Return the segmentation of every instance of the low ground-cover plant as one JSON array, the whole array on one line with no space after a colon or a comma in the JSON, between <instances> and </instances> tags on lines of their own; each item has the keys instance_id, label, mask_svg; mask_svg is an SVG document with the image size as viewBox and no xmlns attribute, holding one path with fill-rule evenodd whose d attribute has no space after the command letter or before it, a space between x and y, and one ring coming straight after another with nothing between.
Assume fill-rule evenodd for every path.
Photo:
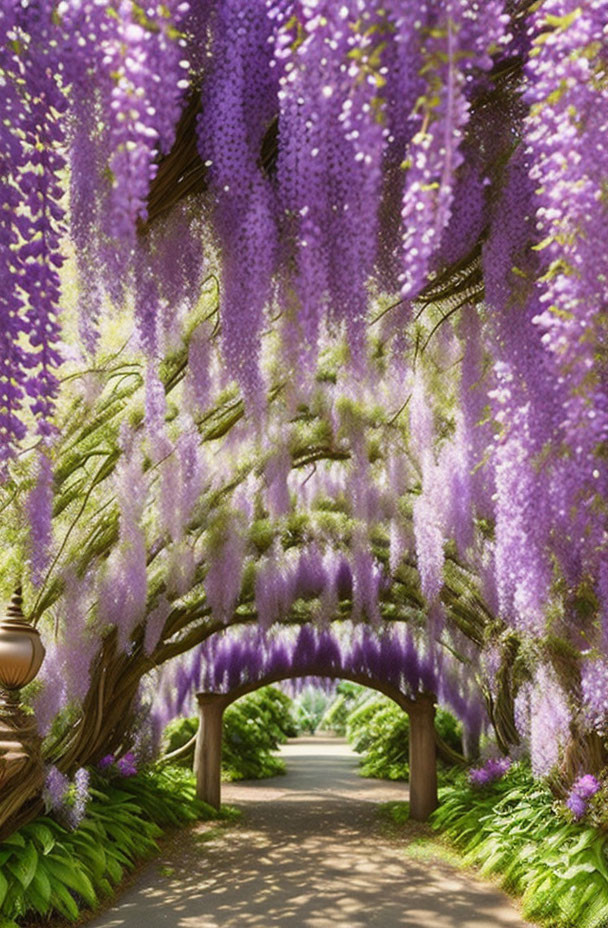
<instances>
[{"instance_id":1,"label":"low ground-cover plant","mask_svg":"<svg viewBox=\"0 0 608 928\"><path fill-rule=\"evenodd\" d=\"M526 766L518 763L502 776L479 786L462 774L453 785L444 787L440 793L441 804L432 817L432 825L461 850L465 862L479 867L482 875L498 875L504 888L521 896L524 917L539 920L561 928L604 928L608 923L608 834L592 824L576 822L564 803L556 800L546 786L534 780Z\"/></svg>"},{"instance_id":2,"label":"low ground-cover plant","mask_svg":"<svg viewBox=\"0 0 608 928\"><path fill-rule=\"evenodd\" d=\"M133 868L136 862L154 853L157 848L156 840L167 826L183 825L196 820L217 817L217 813L196 798L194 779L180 768L171 768L145 771L127 778L113 772L109 778L97 772L92 774L85 817L75 829L71 830L51 815L45 815L26 825L0 843L0 928L15 928L22 919L57 914L76 921L83 907L95 907L100 899L111 894L126 872Z\"/></svg>"}]
</instances>

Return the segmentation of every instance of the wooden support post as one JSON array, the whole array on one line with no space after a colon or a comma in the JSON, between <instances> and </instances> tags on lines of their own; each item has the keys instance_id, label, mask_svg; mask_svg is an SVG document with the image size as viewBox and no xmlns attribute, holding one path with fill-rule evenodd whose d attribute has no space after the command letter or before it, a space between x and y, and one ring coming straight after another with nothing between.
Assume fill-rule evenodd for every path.
<instances>
[{"instance_id":1,"label":"wooden support post","mask_svg":"<svg viewBox=\"0 0 608 928\"><path fill-rule=\"evenodd\" d=\"M227 703L225 695L209 693L198 693L197 698L199 709L199 727L196 742L194 760L194 771L196 776L197 790L197 797L216 809L220 810L221 800L221 769L222 725L223 713Z\"/></svg>"},{"instance_id":2,"label":"wooden support post","mask_svg":"<svg viewBox=\"0 0 608 928\"><path fill-rule=\"evenodd\" d=\"M427 821L430 815L438 805L437 784L437 764L434 726L435 706L435 695L425 693L417 697L409 706L410 733L409 738L410 790L410 818L417 821Z\"/></svg>"}]
</instances>

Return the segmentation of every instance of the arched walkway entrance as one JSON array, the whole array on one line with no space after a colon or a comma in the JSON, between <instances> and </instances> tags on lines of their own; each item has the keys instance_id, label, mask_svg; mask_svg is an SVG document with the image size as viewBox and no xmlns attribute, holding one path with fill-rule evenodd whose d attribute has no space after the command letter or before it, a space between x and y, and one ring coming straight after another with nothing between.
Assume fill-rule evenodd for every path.
<instances>
[{"instance_id":1,"label":"arched walkway entrance","mask_svg":"<svg viewBox=\"0 0 608 928\"><path fill-rule=\"evenodd\" d=\"M327 668L321 664L299 672L291 670L264 675L249 683L240 684L227 693L198 692L199 727L196 742L194 767L197 781L197 796L218 810L221 803L221 768L222 722L225 709L237 699L264 686L290 679L309 676L348 680L375 689L391 698L408 714L410 723L409 757L410 775L410 818L419 821L426 821L437 806L437 767L434 722L436 698L432 692L423 692L412 698L386 681L375 679L365 674Z\"/></svg>"}]
</instances>

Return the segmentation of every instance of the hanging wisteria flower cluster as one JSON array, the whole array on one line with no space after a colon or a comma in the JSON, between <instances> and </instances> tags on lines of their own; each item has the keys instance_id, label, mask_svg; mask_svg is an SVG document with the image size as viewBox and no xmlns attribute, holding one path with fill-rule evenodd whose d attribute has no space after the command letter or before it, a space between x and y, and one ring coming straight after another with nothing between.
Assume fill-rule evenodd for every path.
<instances>
[{"instance_id":1,"label":"hanging wisteria flower cluster","mask_svg":"<svg viewBox=\"0 0 608 928\"><path fill-rule=\"evenodd\" d=\"M331 628L319 629L304 624L298 631L277 628L268 631L258 627L226 630L205 642L195 654L170 663L163 672L160 685L162 697L155 705L154 711L164 725L176 716L193 712L195 694L199 691L234 694L272 682L295 678L332 679L347 678L371 686L390 687L395 695L407 701L424 692L432 692L469 727L478 730L488 722L479 694L463 686L462 669L458 663L448 658L438 661L436 656L399 623L376 628L348 623L335 623Z\"/></svg>"},{"instance_id":2,"label":"hanging wisteria flower cluster","mask_svg":"<svg viewBox=\"0 0 608 928\"><path fill-rule=\"evenodd\" d=\"M502 778L509 770L511 766L511 760L507 757L501 758L491 758L481 767L470 769L468 777L471 785L478 788L482 788L491 784Z\"/></svg>"},{"instance_id":3,"label":"hanging wisteria flower cluster","mask_svg":"<svg viewBox=\"0 0 608 928\"><path fill-rule=\"evenodd\" d=\"M481 652L492 655L486 707L505 751L520 738L530 747L534 772L543 777L568 760L568 746L606 732L608 619L608 269L606 265L608 146L607 46L608 0L435 0L187 0L39 0L21 4L0 0L0 488L6 496L14 564L28 558L33 619L52 614L54 632L36 708L43 733L65 706L105 706L114 742L86 745L93 760L121 750L120 727L104 689L105 662L114 662L127 701L150 668L209 640L205 671L211 686L242 677L256 650L280 664L286 654L262 637L290 618L317 623L297 640L298 660L334 647L325 626L339 618L352 621L351 649L383 673L434 690L479 732L485 712L477 698ZM424 662L408 638L382 634L388 619L425 629ZM214 634L230 625L258 621L251 643L212 644ZM174 683L181 695L202 679L200 653ZM29 541L12 524L29 518Z\"/></svg>"},{"instance_id":4,"label":"hanging wisteria flower cluster","mask_svg":"<svg viewBox=\"0 0 608 928\"><path fill-rule=\"evenodd\" d=\"M220 249L223 357L255 416L265 407L266 384L259 341L274 300L280 299L286 362L310 370L325 323L345 327L354 361L363 362L369 286L400 289L403 300L415 304L434 275L468 256L455 250L457 241L483 245L483 272L491 323L484 330L484 347L496 364L482 390L501 426L493 459L497 534L494 555L501 610L523 628L538 627L551 589L551 551L574 583L599 564L605 551L606 437L605 276L593 245L606 221L602 182L606 153L602 40L606 9L599 1L587 9L565 0L546 1L528 18L525 4L421 3L406 14L399 4L351 0L342 4L218 1L141 5L127 0L116 7L111 3L3 5L0 15L3 92L3 347L1 455L9 459L27 429L26 397L45 437L51 429L59 363L60 267L67 252L60 184L66 152L70 185L69 223L82 285L81 328L90 351L104 305L121 304L133 286L141 343L154 359L160 349L159 335L201 275L201 251L189 245L195 232L189 220L166 236L154 236L150 210L163 211L194 186L207 204L208 230ZM452 531L428 513L435 485L428 468L418 521L421 565L431 599L437 586L442 537ZM191 142L180 122L181 112L191 112ZM467 460L459 482L468 493ZM174 255L176 233L184 239Z\"/></svg>"}]
</instances>

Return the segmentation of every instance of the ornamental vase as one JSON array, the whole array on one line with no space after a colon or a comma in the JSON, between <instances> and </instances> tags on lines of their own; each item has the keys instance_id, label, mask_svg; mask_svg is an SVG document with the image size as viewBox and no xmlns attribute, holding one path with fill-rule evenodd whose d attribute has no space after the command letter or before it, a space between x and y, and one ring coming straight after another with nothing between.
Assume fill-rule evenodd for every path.
<instances>
[{"instance_id":1,"label":"ornamental vase","mask_svg":"<svg viewBox=\"0 0 608 928\"><path fill-rule=\"evenodd\" d=\"M22 611L22 601L21 590L17 589L12 598L5 617L0 624L0 688L6 691L8 695L7 703L16 703L18 699L18 691L29 683L36 677L45 655L45 650L37 630L25 618Z\"/></svg>"}]
</instances>

